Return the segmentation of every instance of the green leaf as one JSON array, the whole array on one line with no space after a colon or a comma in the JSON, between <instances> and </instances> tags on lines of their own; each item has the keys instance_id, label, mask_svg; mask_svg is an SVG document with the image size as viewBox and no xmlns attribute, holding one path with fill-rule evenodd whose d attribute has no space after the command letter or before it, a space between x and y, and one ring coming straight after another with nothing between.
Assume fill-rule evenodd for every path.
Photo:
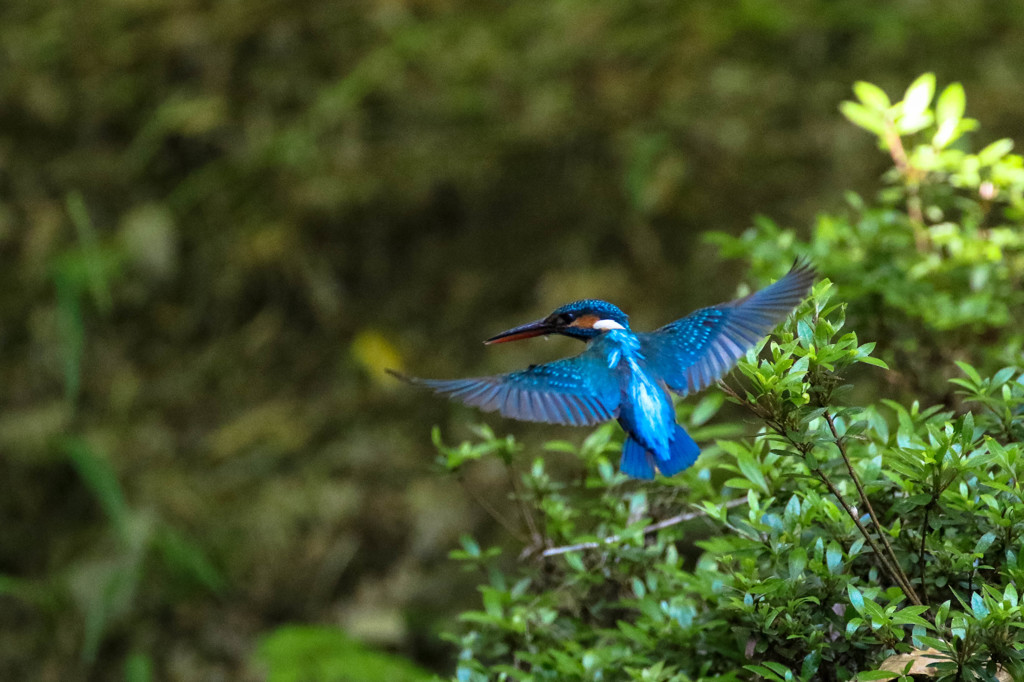
<instances>
[{"instance_id":1,"label":"green leaf","mask_svg":"<svg viewBox=\"0 0 1024 682\"><path fill-rule=\"evenodd\" d=\"M809 342L813 341L814 337L814 331L813 329L807 320L802 319L798 321L797 326L798 336L801 340Z\"/></svg>"},{"instance_id":2,"label":"green leaf","mask_svg":"<svg viewBox=\"0 0 1024 682\"><path fill-rule=\"evenodd\" d=\"M896 122L896 131L901 135L910 135L918 132L926 128L932 124L933 120L932 114L927 110L920 113L906 114L898 118ZM928 150L922 150L925 154Z\"/></svg>"},{"instance_id":3,"label":"green leaf","mask_svg":"<svg viewBox=\"0 0 1024 682\"><path fill-rule=\"evenodd\" d=\"M984 554L988 549L996 540L998 536L992 531L986 533L978 540L974 549L974 552L978 554Z\"/></svg>"},{"instance_id":4,"label":"green leaf","mask_svg":"<svg viewBox=\"0 0 1024 682\"><path fill-rule=\"evenodd\" d=\"M939 651L949 651L949 644L944 640L937 638L922 635L918 635L916 638L920 643L921 645L935 649Z\"/></svg>"},{"instance_id":5,"label":"green leaf","mask_svg":"<svg viewBox=\"0 0 1024 682\"><path fill-rule=\"evenodd\" d=\"M801 547L797 547L789 553L789 576L791 580L799 580L802 575L807 564L807 553L805 548Z\"/></svg>"},{"instance_id":6,"label":"green leaf","mask_svg":"<svg viewBox=\"0 0 1024 682\"><path fill-rule=\"evenodd\" d=\"M747 480L760 490L765 493L769 492L768 484L758 462L748 455L737 458L737 462L740 470Z\"/></svg>"},{"instance_id":7,"label":"green leaf","mask_svg":"<svg viewBox=\"0 0 1024 682\"><path fill-rule=\"evenodd\" d=\"M847 637L851 636L864 624L864 620L861 618L852 618L847 622L845 630Z\"/></svg>"},{"instance_id":8,"label":"green leaf","mask_svg":"<svg viewBox=\"0 0 1024 682\"><path fill-rule=\"evenodd\" d=\"M932 629L933 626L919 615L928 610L928 606L913 606L904 608L894 613L892 617L892 622L897 625L915 625L927 629Z\"/></svg>"},{"instance_id":9,"label":"green leaf","mask_svg":"<svg viewBox=\"0 0 1024 682\"><path fill-rule=\"evenodd\" d=\"M845 101L840 104L840 111L847 119L855 125L875 134L881 138L885 138L887 131L886 119L880 114L866 107L862 104L850 101Z\"/></svg>"},{"instance_id":10,"label":"green leaf","mask_svg":"<svg viewBox=\"0 0 1024 682\"><path fill-rule=\"evenodd\" d=\"M68 438L63 441L63 448L84 483L123 538L126 533L129 510L116 474L108 459L100 454L85 440L78 438Z\"/></svg>"},{"instance_id":11,"label":"green leaf","mask_svg":"<svg viewBox=\"0 0 1024 682\"><path fill-rule=\"evenodd\" d=\"M957 81L948 85L940 95L936 103L936 121L940 125L947 121L952 120L959 122L965 111L966 101L965 92L962 84Z\"/></svg>"},{"instance_id":12,"label":"green leaf","mask_svg":"<svg viewBox=\"0 0 1024 682\"><path fill-rule=\"evenodd\" d=\"M584 439L580 451L585 456L591 456L603 452L608 446L612 438L614 423L600 426Z\"/></svg>"},{"instance_id":13,"label":"green leaf","mask_svg":"<svg viewBox=\"0 0 1024 682\"><path fill-rule=\"evenodd\" d=\"M785 519L788 524L795 524L799 519L801 512L801 505L799 497L796 495L792 495L784 510L784 515Z\"/></svg>"},{"instance_id":14,"label":"green leaf","mask_svg":"<svg viewBox=\"0 0 1024 682\"><path fill-rule=\"evenodd\" d=\"M218 593L222 592L226 586L226 581L222 574L213 564L199 546L172 528L165 527L156 535L155 542L167 565L178 571L181 576L194 581L213 592Z\"/></svg>"},{"instance_id":15,"label":"green leaf","mask_svg":"<svg viewBox=\"0 0 1024 682\"><path fill-rule=\"evenodd\" d=\"M853 85L853 90L858 99L867 107L879 111L886 111L891 105L891 101L885 92L877 86L871 83L863 81L858 81Z\"/></svg>"},{"instance_id":16,"label":"green leaf","mask_svg":"<svg viewBox=\"0 0 1024 682\"><path fill-rule=\"evenodd\" d=\"M920 75L906 90L903 101L903 116L916 117L925 113L934 95L936 82L935 75L931 72Z\"/></svg>"},{"instance_id":17,"label":"green leaf","mask_svg":"<svg viewBox=\"0 0 1024 682\"><path fill-rule=\"evenodd\" d=\"M836 574L842 566L843 553L838 543L834 540L831 540L826 550L826 563L829 573Z\"/></svg>"},{"instance_id":18,"label":"green leaf","mask_svg":"<svg viewBox=\"0 0 1024 682\"><path fill-rule=\"evenodd\" d=\"M954 360L955 364L968 376L975 385L981 385L982 381L981 377L977 370L971 364L958 360Z\"/></svg>"},{"instance_id":19,"label":"green leaf","mask_svg":"<svg viewBox=\"0 0 1024 682\"><path fill-rule=\"evenodd\" d=\"M992 384L995 386L999 386L1009 381L1018 372L1017 367L1005 367L999 370L992 378Z\"/></svg>"},{"instance_id":20,"label":"green leaf","mask_svg":"<svg viewBox=\"0 0 1024 682\"><path fill-rule=\"evenodd\" d=\"M767 667L759 665L745 665L744 669L755 673L772 682L785 682L784 678L777 675Z\"/></svg>"},{"instance_id":21,"label":"green leaf","mask_svg":"<svg viewBox=\"0 0 1024 682\"><path fill-rule=\"evenodd\" d=\"M1001 159L1012 151L1014 144L1012 140L1005 138L990 143L977 154L979 162L982 166L989 166Z\"/></svg>"},{"instance_id":22,"label":"green leaf","mask_svg":"<svg viewBox=\"0 0 1024 682\"><path fill-rule=\"evenodd\" d=\"M113 304L110 283L111 270L106 262L104 251L100 245L97 232L89 215L83 195L77 191L69 192L66 198L66 205L69 217L76 230L80 245L80 258L86 285L91 292L93 301L101 311L108 312Z\"/></svg>"},{"instance_id":23,"label":"green leaf","mask_svg":"<svg viewBox=\"0 0 1024 682\"><path fill-rule=\"evenodd\" d=\"M772 670L776 673L780 675L787 676L793 674L787 667L780 663L773 661L765 661L764 665Z\"/></svg>"},{"instance_id":24,"label":"green leaf","mask_svg":"<svg viewBox=\"0 0 1024 682\"><path fill-rule=\"evenodd\" d=\"M704 424L719 411L724 401L724 394L716 391L708 394L697 404L690 416L690 424L697 426Z\"/></svg>"},{"instance_id":25,"label":"green leaf","mask_svg":"<svg viewBox=\"0 0 1024 682\"><path fill-rule=\"evenodd\" d=\"M859 362L879 367L883 369L888 370L889 368L887 364L882 360L878 358L870 356L865 356L860 358L859 357Z\"/></svg>"},{"instance_id":26,"label":"green leaf","mask_svg":"<svg viewBox=\"0 0 1024 682\"><path fill-rule=\"evenodd\" d=\"M956 140L959 135L959 125L965 110L965 95L963 86L959 83L952 83L944 89L940 95L936 104L936 119L937 129L932 141L933 146L940 149L944 148Z\"/></svg>"},{"instance_id":27,"label":"green leaf","mask_svg":"<svg viewBox=\"0 0 1024 682\"><path fill-rule=\"evenodd\" d=\"M863 594L858 588L851 583L847 583L847 590L850 601L855 610L862 615L864 615L865 605Z\"/></svg>"},{"instance_id":28,"label":"green leaf","mask_svg":"<svg viewBox=\"0 0 1024 682\"><path fill-rule=\"evenodd\" d=\"M990 612L981 595L974 591L971 596L971 608L976 618L983 619L989 616Z\"/></svg>"}]
</instances>

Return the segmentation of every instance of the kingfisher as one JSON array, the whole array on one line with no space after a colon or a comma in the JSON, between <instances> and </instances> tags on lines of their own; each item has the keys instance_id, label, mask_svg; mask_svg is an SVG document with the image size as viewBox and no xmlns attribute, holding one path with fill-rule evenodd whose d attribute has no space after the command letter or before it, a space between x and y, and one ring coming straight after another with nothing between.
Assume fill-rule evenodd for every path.
<instances>
[{"instance_id":1,"label":"kingfisher","mask_svg":"<svg viewBox=\"0 0 1024 682\"><path fill-rule=\"evenodd\" d=\"M509 329L484 341L488 345L553 334L565 335L588 344L581 354L502 375L446 380L396 376L487 412L496 411L506 417L525 421L585 426L616 419L626 433L619 470L631 477L651 480L657 471L669 477L693 465L701 449L677 421L670 392L683 396L700 390L717 380L804 300L817 274L812 265L798 260L786 275L763 290L737 300L703 308L651 332L632 332L627 314L606 300L584 299L561 306L542 319Z\"/></svg>"}]
</instances>

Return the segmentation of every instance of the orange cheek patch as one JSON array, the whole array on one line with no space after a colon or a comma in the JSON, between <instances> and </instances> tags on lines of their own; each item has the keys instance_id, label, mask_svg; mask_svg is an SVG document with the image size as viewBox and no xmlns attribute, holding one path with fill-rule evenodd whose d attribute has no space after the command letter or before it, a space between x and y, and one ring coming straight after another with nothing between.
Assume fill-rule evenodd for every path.
<instances>
[{"instance_id":1,"label":"orange cheek patch","mask_svg":"<svg viewBox=\"0 0 1024 682\"><path fill-rule=\"evenodd\" d=\"M572 327L576 327L588 329L592 329L595 323L601 318L596 315L583 315L571 322L569 326Z\"/></svg>"}]
</instances>

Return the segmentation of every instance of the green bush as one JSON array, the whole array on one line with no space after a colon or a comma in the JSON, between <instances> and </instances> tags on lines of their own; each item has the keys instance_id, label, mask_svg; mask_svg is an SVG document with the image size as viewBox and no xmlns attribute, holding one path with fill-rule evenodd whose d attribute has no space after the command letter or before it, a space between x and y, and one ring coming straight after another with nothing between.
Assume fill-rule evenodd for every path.
<instances>
[{"instance_id":1,"label":"green bush","mask_svg":"<svg viewBox=\"0 0 1024 682\"><path fill-rule=\"evenodd\" d=\"M450 448L434 433L444 467L456 475L481 458L498 457L513 475L510 493L521 513L526 532L518 561L467 536L453 558L483 572L482 608L462 614L460 632L448 636L460 649L456 679L813 680L908 679L911 671L949 680L1024 679L1024 614L1017 586L1024 581L1024 450L1024 375L1021 370L1024 246L1024 164L1005 139L971 153L963 89L954 83L934 99L935 78L921 76L895 104L877 87L861 82L842 111L853 123L873 133L894 162L874 202L850 195L848 215L821 215L808 242L764 219L740 238L713 237L727 255L751 259L758 276L779 276L798 254L811 257L823 275L810 297L772 339L750 353L718 387L679 404L679 419L705 447L697 466L682 475L645 485L616 472L621 435L614 423L598 428L580 444L549 442L546 455L525 455L514 441L481 427L478 440Z\"/></svg>"}]
</instances>

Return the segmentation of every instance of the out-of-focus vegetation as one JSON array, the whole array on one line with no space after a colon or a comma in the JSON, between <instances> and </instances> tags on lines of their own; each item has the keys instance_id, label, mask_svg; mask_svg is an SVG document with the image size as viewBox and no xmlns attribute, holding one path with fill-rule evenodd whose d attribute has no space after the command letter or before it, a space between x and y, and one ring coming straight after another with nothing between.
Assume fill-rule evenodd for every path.
<instances>
[{"instance_id":1,"label":"out-of-focus vegetation","mask_svg":"<svg viewBox=\"0 0 1024 682\"><path fill-rule=\"evenodd\" d=\"M347 637L335 627L323 626L284 626L269 634L260 645L258 655L268 670L267 682L301 682L321 680L339 682L418 682L435 677L405 661L369 650Z\"/></svg>"},{"instance_id":2,"label":"out-of-focus vegetation","mask_svg":"<svg viewBox=\"0 0 1024 682\"><path fill-rule=\"evenodd\" d=\"M464 412L392 389L381 369L403 363L423 374L454 375L493 371L538 361L536 344L485 356L478 340L571 298L602 295L623 304L642 328L728 296L737 277L711 266L699 233L710 227L737 235L756 212L799 226L851 188L867 194L886 164L835 111L853 81L867 78L893 91L921 71L963 83L984 126L975 149L1001 137L1024 139L1019 111L1024 11L1018 2L859 3L437 2L110 1L23 0L0 6L0 679L262 677L272 658L256 656L257 641L285 621L339 625L355 637L444 670L452 659L435 634L474 593L445 558L460 532L497 533L470 493L431 472L427 425ZM482 465L465 474L464 489L490 500L507 484L503 467ZM886 358L925 362L896 337ZM823 271L845 287L839 247ZM887 330L868 326L861 338L885 342ZM753 249L759 274L773 266Z\"/></svg>"},{"instance_id":3,"label":"out-of-focus vegetation","mask_svg":"<svg viewBox=\"0 0 1024 682\"><path fill-rule=\"evenodd\" d=\"M1024 575L1024 345L1017 320L1024 316L1024 160L1004 138L972 153L961 137L978 123L965 117L964 89L955 82L934 101L935 77L926 73L895 103L878 87L861 81L842 110L853 123L874 133L895 164L877 201L851 196L850 215L822 215L808 243L766 222L740 237L716 236L729 250L781 275L794 255L816 254L825 273L835 266L837 283L823 279L778 336L740 361L737 373L700 400L685 402L679 413L698 441L713 441L693 469L651 487L616 471L622 441L614 425L601 426L579 446L551 440L543 457L482 429L477 441L449 447L435 437L443 462L456 473L485 458L500 460L515 483L509 490L530 533L514 567L502 567L500 547L486 549L469 535L452 557L483 572L482 607L461 614L462 628L449 638L460 645L457 680L717 680L820 681L934 679L940 682L1024 680L1024 608L1019 591ZM748 411L756 426L717 417L724 395ZM878 375L894 379L899 400L879 398ZM885 328L884 340L864 343L860 329ZM549 464L572 453L576 467L560 473ZM929 353L928 362L904 363L914 353Z\"/></svg>"}]
</instances>

